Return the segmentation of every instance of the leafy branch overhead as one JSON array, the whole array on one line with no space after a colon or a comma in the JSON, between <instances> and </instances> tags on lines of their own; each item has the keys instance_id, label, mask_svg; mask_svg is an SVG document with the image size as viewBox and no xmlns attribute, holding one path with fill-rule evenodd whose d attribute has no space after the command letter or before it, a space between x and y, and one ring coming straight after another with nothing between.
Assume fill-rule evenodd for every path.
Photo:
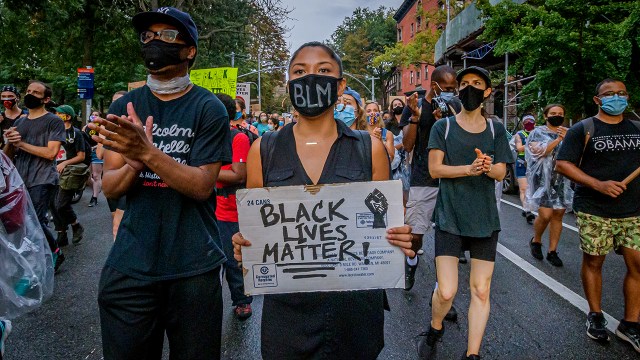
<instances>
[{"instance_id":1,"label":"leafy branch overhead","mask_svg":"<svg viewBox=\"0 0 640 360\"><path fill-rule=\"evenodd\" d=\"M494 51L496 55L510 54L510 74L536 75L535 80L524 86L523 95L537 101L537 111L549 103L563 103L573 118L581 118L594 113L596 109L592 99L596 84L605 78L617 78L625 82L632 97L630 103L636 107L640 104L640 1L611 1L591 2L588 6L580 0L529 1L520 5L510 1L503 1L492 7L487 0L479 0L478 6L486 20L482 39L486 41L498 40Z\"/></svg>"},{"instance_id":2,"label":"leafy branch overhead","mask_svg":"<svg viewBox=\"0 0 640 360\"><path fill-rule=\"evenodd\" d=\"M194 68L230 66L230 52L246 55L235 60L242 74L255 68L257 43L262 51L262 58L271 61L285 61L287 54L285 35L288 30L282 25L292 11L279 0L115 0L110 1L78 0L0 0L0 46L5 50L0 58L0 84L11 83L24 88L30 79L38 79L52 83L55 101L69 103L78 108L79 102L76 98L76 68L88 65L96 67L96 93L94 101L106 108L113 92L126 89L127 83L144 79L146 74L140 55L140 43L131 24L131 17L137 12L150 10L163 6L174 6L190 13L198 26L200 37L198 53Z\"/></svg>"}]
</instances>

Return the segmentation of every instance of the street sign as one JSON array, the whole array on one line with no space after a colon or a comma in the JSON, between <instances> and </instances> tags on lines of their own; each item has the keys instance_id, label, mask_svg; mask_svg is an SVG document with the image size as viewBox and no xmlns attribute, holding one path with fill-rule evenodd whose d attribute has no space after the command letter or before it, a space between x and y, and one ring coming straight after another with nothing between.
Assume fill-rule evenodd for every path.
<instances>
[{"instance_id":1,"label":"street sign","mask_svg":"<svg viewBox=\"0 0 640 360\"><path fill-rule=\"evenodd\" d=\"M78 68L77 70L78 78L77 82L78 92L78 97L83 100L92 99L94 92L94 70L91 66L87 68Z\"/></svg>"},{"instance_id":2,"label":"street sign","mask_svg":"<svg viewBox=\"0 0 640 360\"><path fill-rule=\"evenodd\" d=\"M78 94L78 98L83 100L92 99L94 94L94 89L92 88L78 88L77 90Z\"/></svg>"},{"instance_id":3,"label":"street sign","mask_svg":"<svg viewBox=\"0 0 640 360\"><path fill-rule=\"evenodd\" d=\"M237 83L236 92L236 98L240 98L244 101L246 109L245 110L246 115L251 113L250 94L250 83Z\"/></svg>"}]
</instances>

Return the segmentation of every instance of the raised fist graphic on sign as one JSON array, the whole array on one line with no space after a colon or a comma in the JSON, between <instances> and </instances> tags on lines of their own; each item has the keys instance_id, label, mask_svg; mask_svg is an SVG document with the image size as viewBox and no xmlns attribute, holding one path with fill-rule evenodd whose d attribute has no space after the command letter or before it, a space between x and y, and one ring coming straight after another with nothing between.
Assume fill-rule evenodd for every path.
<instances>
[{"instance_id":1,"label":"raised fist graphic on sign","mask_svg":"<svg viewBox=\"0 0 640 360\"><path fill-rule=\"evenodd\" d=\"M377 189L374 189L367 197L365 200L365 203L369 210L373 213L374 219L373 224L373 228L386 228L385 218L388 208L388 202L384 194Z\"/></svg>"}]
</instances>

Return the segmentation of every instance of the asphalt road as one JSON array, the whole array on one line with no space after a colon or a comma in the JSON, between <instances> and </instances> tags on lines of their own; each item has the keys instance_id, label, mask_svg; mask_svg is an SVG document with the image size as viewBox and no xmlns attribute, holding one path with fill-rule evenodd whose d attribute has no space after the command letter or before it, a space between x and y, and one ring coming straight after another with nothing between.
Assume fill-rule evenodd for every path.
<instances>
[{"instance_id":1,"label":"asphalt road","mask_svg":"<svg viewBox=\"0 0 640 360\"><path fill-rule=\"evenodd\" d=\"M558 253L565 263L564 268L554 268L547 262L533 259L529 253L528 240L532 235L532 227L520 216L520 210L502 203L501 215L503 230L500 235L500 242L509 258L498 254L492 286L491 303L492 308L482 348L483 359L636 359L640 358L628 345L617 340L613 334L611 343L603 347L587 338L584 325L586 317L583 311L541 282L559 284L565 297L572 292L579 297L583 296L579 274L581 254L578 248L578 237L575 231L564 229ZM97 305L97 285L101 269L112 244L110 215L103 197L96 208L85 207L91 194L85 193L84 198L75 207L86 230L83 242L77 246L70 246L65 249L67 259L56 278L56 286L54 296L38 310L14 321L14 330L7 340L5 360L29 359L78 359L83 360L102 359L99 319ZM434 281L432 233L425 242L425 253L422 257L413 291L394 290L388 291L391 311L386 313L385 332L386 345L379 359L416 359L416 335L425 329L430 317L428 302ZM226 306L223 326L222 359L260 359L260 316L262 300L259 296L254 301L254 315L244 323L233 318L229 293L225 288L224 299ZM457 324L448 324L438 355L438 359L459 359L466 348L467 308L469 303L468 280L469 265L460 265L460 291L454 303L461 313ZM616 319L620 319L623 313L622 284L625 268L621 257L613 254L608 256L604 270L603 310ZM564 221L570 226L575 224L573 216L567 213ZM504 199L510 202L519 203L514 196L505 195ZM165 345L165 358L169 357Z\"/></svg>"}]
</instances>

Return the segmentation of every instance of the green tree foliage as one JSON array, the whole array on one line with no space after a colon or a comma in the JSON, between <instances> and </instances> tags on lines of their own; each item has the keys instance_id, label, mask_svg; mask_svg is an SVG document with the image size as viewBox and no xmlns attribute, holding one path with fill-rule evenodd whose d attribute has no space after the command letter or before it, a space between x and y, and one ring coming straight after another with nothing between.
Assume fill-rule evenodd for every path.
<instances>
[{"instance_id":1,"label":"green tree foliage","mask_svg":"<svg viewBox=\"0 0 640 360\"><path fill-rule=\"evenodd\" d=\"M581 0L533 0L519 5L510 1L503 1L492 7L487 0L480 0L478 6L486 19L485 28L482 38L487 41L498 40L494 52L498 55L509 53L515 60L510 66L510 74L536 75L536 79L524 86L523 93L528 100L524 107L533 102L538 109L549 103L563 103L568 109L569 116L576 119L596 112L592 99L597 83L607 77L624 80L632 96L631 103L637 107L640 103L640 1L613 1L601 0L585 2Z\"/></svg>"},{"instance_id":2,"label":"green tree foliage","mask_svg":"<svg viewBox=\"0 0 640 360\"><path fill-rule=\"evenodd\" d=\"M30 79L38 79L51 83L54 90L54 101L70 103L79 109L76 93L76 68L89 65L96 69L94 101L98 108L104 109L115 91L126 89L127 83L145 79L146 75L140 56L140 43L131 23L132 16L141 11L149 11L161 6L174 6L190 13L198 26L200 38L197 58L193 69L206 68L230 65L229 53L249 54L258 43L269 43L268 58L282 57L286 50L283 36L287 29L277 25L291 11L283 6L279 0L34 0L0 0L0 47L3 51L0 57L0 84L15 84L24 89ZM252 67L250 63L239 61L240 73Z\"/></svg>"},{"instance_id":3,"label":"green tree foliage","mask_svg":"<svg viewBox=\"0 0 640 360\"><path fill-rule=\"evenodd\" d=\"M396 23L393 17L393 10L383 7L373 10L366 8L356 8L350 17L346 17L343 22L334 32L328 42L342 57L344 67L347 72L355 76L370 87L370 81L365 81L365 77L377 76L375 94L380 99L393 74L393 70L379 64L374 66L373 59L383 53L386 47L392 46L396 40ZM371 97L369 90L348 77L347 83L367 99Z\"/></svg>"}]
</instances>

